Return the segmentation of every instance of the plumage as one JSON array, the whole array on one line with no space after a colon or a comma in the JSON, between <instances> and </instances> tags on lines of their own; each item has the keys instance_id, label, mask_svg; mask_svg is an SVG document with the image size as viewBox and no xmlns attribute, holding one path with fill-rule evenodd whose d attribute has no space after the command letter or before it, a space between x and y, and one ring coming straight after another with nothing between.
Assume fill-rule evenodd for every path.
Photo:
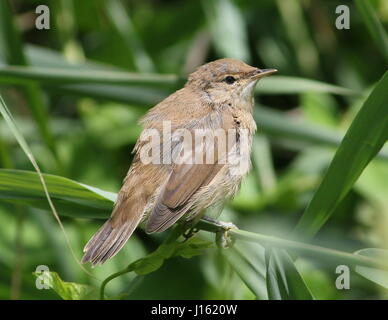
<instances>
[{"instance_id":1,"label":"plumage","mask_svg":"<svg viewBox=\"0 0 388 320\"><path fill-rule=\"evenodd\" d=\"M221 203L230 198L237 192L242 178L249 170L249 160L252 138L257 126L252 118L253 89L262 71L234 59L221 59L202 66L190 75L185 87L177 91L158 104L147 113L141 121L144 129L134 148L134 160L127 174L110 218L85 246L82 262L90 262L94 265L101 263L112 257L122 248L141 221L147 220L145 229L148 233L164 231L180 219L192 219L200 214L208 207ZM160 163L143 161L148 149L158 151L151 158L160 158ZM161 138L153 141L149 133L157 133ZM166 120L171 126L171 133L165 132ZM196 139L197 132L204 134L203 139ZM185 139L180 130L185 134L190 133L190 139ZM231 132L233 139L222 139ZM246 159L246 165L241 168L241 159Z\"/></svg>"}]
</instances>

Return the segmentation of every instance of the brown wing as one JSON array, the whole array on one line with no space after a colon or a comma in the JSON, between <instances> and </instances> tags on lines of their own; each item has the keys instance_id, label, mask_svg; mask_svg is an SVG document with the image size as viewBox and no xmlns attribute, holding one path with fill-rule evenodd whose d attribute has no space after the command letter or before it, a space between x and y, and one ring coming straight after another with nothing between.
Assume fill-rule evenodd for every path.
<instances>
[{"instance_id":1,"label":"brown wing","mask_svg":"<svg viewBox=\"0 0 388 320\"><path fill-rule=\"evenodd\" d=\"M191 200L194 194L201 188L209 184L224 165L218 162L222 158L227 150L225 144L221 144L219 140L213 139L210 143L206 140L195 141L193 137L192 147L188 148L188 158L193 160L199 158L197 152L201 150L202 162L201 164L195 161L191 164L184 162L175 165L166 183L163 188L149 217L146 227L146 232L150 233L164 231L172 225L191 208ZM209 158L212 162L208 163Z\"/></svg>"},{"instance_id":2,"label":"brown wing","mask_svg":"<svg viewBox=\"0 0 388 320\"><path fill-rule=\"evenodd\" d=\"M146 232L150 233L164 231L172 225L189 210L192 204L192 198L199 189L209 184L225 164L222 160L236 141L228 141L225 134L225 140L221 140L216 138L209 144L206 140L192 141L193 148L191 150L193 157L197 156L196 152L203 149L203 164L188 164L186 163L175 165L167 181L162 190L150 215L146 227ZM221 123L221 129L226 134L228 129L234 128L235 121L231 114L224 114ZM208 165L207 157L214 160Z\"/></svg>"},{"instance_id":3,"label":"brown wing","mask_svg":"<svg viewBox=\"0 0 388 320\"><path fill-rule=\"evenodd\" d=\"M172 172L147 222L146 232L150 233L155 232L160 232L165 230L175 223L180 217L185 214L190 207L190 199L201 187L206 186L210 182L223 166L220 164L183 164L181 165L177 165Z\"/></svg>"}]
</instances>

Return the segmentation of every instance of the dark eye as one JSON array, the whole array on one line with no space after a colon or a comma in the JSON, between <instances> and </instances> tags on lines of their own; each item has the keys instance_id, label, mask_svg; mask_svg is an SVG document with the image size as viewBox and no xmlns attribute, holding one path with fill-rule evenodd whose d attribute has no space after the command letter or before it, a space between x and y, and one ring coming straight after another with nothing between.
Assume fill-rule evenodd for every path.
<instances>
[{"instance_id":1,"label":"dark eye","mask_svg":"<svg viewBox=\"0 0 388 320\"><path fill-rule=\"evenodd\" d=\"M232 84L237 80L232 76L228 76L226 77L225 77L224 81L228 84Z\"/></svg>"}]
</instances>

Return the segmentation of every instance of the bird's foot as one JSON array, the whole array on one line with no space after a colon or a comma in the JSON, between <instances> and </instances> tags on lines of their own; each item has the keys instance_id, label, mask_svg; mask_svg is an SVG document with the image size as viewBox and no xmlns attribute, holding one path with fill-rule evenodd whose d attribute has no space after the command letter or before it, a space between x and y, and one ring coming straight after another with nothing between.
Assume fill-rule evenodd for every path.
<instances>
[{"instance_id":1,"label":"bird's foot","mask_svg":"<svg viewBox=\"0 0 388 320\"><path fill-rule=\"evenodd\" d=\"M221 228L226 231L233 229L237 229L237 226L235 225L231 222L227 222L221 221L205 216L201 218L202 219L215 225Z\"/></svg>"},{"instance_id":2,"label":"bird's foot","mask_svg":"<svg viewBox=\"0 0 388 320\"><path fill-rule=\"evenodd\" d=\"M237 226L230 222L219 221L211 218L209 217L204 216L202 219L211 223L219 227L220 227L220 231L216 233L216 242L218 246L223 248L227 248L233 245L234 241L234 239L229 235L229 231L233 229L238 229Z\"/></svg>"}]
</instances>

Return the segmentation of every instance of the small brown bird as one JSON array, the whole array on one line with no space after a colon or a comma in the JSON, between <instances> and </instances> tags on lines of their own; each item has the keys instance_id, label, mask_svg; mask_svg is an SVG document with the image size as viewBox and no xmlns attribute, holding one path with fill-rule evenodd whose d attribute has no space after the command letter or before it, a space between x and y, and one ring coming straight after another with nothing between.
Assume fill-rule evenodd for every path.
<instances>
[{"instance_id":1,"label":"small brown bird","mask_svg":"<svg viewBox=\"0 0 388 320\"><path fill-rule=\"evenodd\" d=\"M87 244L84 249L83 263L90 262L94 265L104 262L118 253L141 222L146 221L145 231L149 233L164 231L180 219L190 220L203 214L204 209L221 204L235 195L243 177L249 170L251 145L256 126L252 116L254 87L259 79L278 70L272 69L259 69L233 59L221 59L203 65L190 75L184 87L171 95L151 109L141 121L144 129L134 149L134 159L121 188L111 216Z\"/></svg>"}]
</instances>

